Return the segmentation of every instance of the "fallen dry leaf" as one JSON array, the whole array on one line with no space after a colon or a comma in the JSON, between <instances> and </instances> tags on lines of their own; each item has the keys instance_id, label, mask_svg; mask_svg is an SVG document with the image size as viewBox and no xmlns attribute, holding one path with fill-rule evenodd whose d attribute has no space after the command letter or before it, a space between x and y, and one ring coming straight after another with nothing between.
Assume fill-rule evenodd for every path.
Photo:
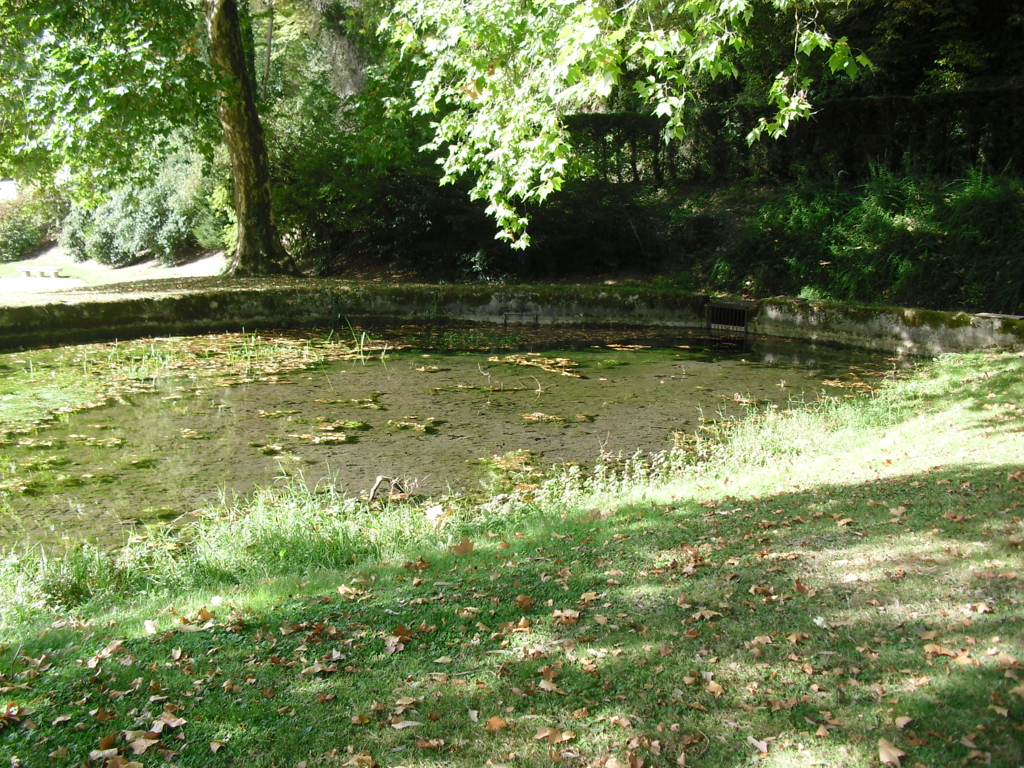
<instances>
[{"instance_id":1,"label":"fallen dry leaf","mask_svg":"<svg viewBox=\"0 0 1024 768\"><path fill-rule=\"evenodd\" d=\"M129 745L133 752L137 756L143 754L148 749L158 743L159 738L157 734L150 733L147 733L139 738L130 740Z\"/></svg>"},{"instance_id":2,"label":"fallen dry leaf","mask_svg":"<svg viewBox=\"0 0 1024 768\"><path fill-rule=\"evenodd\" d=\"M464 535L460 543L451 547L452 552L457 555L464 555L472 553L474 548L473 542L469 540L468 536Z\"/></svg>"},{"instance_id":3,"label":"fallen dry leaf","mask_svg":"<svg viewBox=\"0 0 1024 768\"><path fill-rule=\"evenodd\" d=\"M352 756L343 766L348 766L352 768L376 768L377 763L368 752L362 751Z\"/></svg>"},{"instance_id":4,"label":"fallen dry leaf","mask_svg":"<svg viewBox=\"0 0 1024 768\"><path fill-rule=\"evenodd\" d=\"M1018 663L1017 659L1011 655L1005 652L999 652L996 657L996 662L999 667L1016 667Z\"/></svg>"},{"instance_id":5,"label":"fallen dry leaf","mask_svg":"<svg viewBox=\"0 0 1024 768\"><path fill-rule=\"evenodd\" d=\"M562 742L569 741L575 738L575 733L571 731L561 731L557 728L545 727L540 727L534 737L535 740L547 740L549 744L554 745Z\"/></svg>"},{"instance_id":6,"label":"fallen dry leaf","mask_svg":"<svg viewBox=\"0 0 1024 768\"><path fill-rule=\"evenodd\" d=\"M880 738L878 742L879 758L882 763L899 767L901 765L900 760L906 753L884 738Z\"/></svg>"},{"instance_id":7,"label":"fallen dry leaf","mask_svg":"<svg viewBox=\"0 0 1024 768\"><path fill-rule=\"evenodd\" d=\"M521 594L515 599L514 603L517 607L521 608L524 612L530 610L535 604L535 600L528 595Z\"/></svg>"},{"instance_id":8,"label":"fallen dry leaf","mask_svg":"<svg viewBox=\"0 0 1024 768\"><path fill-rule=\"evenodd\" d=\"M507 724L501 717L493 716L486 721L485 728L486 730L494 732L500 731L507 728Z\"/></svg>"},{"instance_id":9,"label":"fallen dry leaf","mask_svg":"<svg viewBox=\"0 0 1024 768\"><path fill-rule=\"evenodd\" d=\"M929 643L924 646L924 650L925 654L932 656L940 655L952 657L956 657L957 653L954 651L937 644Z\"/></svg>"},{"instance_id":10,"label":"fallen dry leaf","mask_svg":"<svg viewBox=\"0 0 1024 768\"><path fill-rule=\"evenodd\" d=\"M555 609L552 615L555 623L569 626L577 623L580 616L580 611L569 609Z\"/></svg>"},{"instance_id":11,"label":"fallen dry leaf","mask_svg":"<svg viewBox=\"0 0 1024 768\"><path fill-rule=\"evenodd\" d=\"M542 690L563 695L567 695L566 691L557 686L557 684L549 680L546 679L539 682L538 687Z\"/></svg>"}]
</instances>

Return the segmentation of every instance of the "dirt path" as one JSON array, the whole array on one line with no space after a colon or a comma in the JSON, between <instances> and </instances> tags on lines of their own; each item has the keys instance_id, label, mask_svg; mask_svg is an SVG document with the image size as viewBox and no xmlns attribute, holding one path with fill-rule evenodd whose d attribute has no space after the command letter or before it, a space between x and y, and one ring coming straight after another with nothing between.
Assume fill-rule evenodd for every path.
<instances>
[{"instance_id":1,"label":"dirt path","mask_svg":"<svg viewBox=\"0 0 1024 768\"><path fill-rule=\"evenodd\" d=\"M77 262L58 245L30 259L0 265L0 306L23 306L86 301L107 300L127 295L126 284L152 280L210 277L220 275L225 269L226 257L223 251L206 254L188 263L168 268L155 259L126 267L115 268L93 261ZM61 277L24 277L22 270L41 267L60 268ZM174 293L173 287L169 285L158 293Z\"/></svg>"}]
</instances>

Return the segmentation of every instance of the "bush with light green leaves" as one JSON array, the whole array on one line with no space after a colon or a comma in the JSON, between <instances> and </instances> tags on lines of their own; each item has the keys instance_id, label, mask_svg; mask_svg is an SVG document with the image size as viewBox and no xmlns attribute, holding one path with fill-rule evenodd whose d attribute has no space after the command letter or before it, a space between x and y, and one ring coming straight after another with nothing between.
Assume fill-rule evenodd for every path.
<instances>
[{"instance_id":1,"label":"bush with light green leaves","mask_svg":"<svg viewBox=\"0 0 1024 768\"><path fill-rule=\"evenodd\" d=\"M34 255L50 242L52 234L64 211L65 203L55 194L29 188L21 191L12 199L0 202L0 262L17 261Z\"/></svg>"},{"instance_id":2,"label":"bush with light green leaves","mask_svg":"<svg viewBox=\"0 0 1024 768\"><path fill-rule=\"evenodd\" d=\"M202 161L185 154L177 154L165 161L153 180L126 184L116 189L100 204L76 203L65 220L60 235L60 243L79 261L92 260L112 266L123 266L149 259L156 259L167 265L177 264L184 257L201 249L223 247L221 235L227 222L225 212L210 203L214 197L214 183L205 171Z\"/></svg>"}]
</instances>

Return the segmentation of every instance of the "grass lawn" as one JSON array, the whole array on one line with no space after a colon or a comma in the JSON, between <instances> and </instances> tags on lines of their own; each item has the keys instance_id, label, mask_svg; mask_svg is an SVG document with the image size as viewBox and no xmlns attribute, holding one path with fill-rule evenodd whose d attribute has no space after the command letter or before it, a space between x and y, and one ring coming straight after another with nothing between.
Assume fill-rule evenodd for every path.
<instances>
[{"instance_id":1,"label":"grass lawn","mask_svg":"<svg viewBox=\"0 0 1024 768\"><path fill-rule=\"evenodd\" d=\"M1024 764L1024 356L944 356L873 396L820 404L792 413L765 412L725 431L711 425L663 460L608 462L592 476L555 471L538 489L510 480L508 496L473 509L347 506L329 494L263 496L244 507L212 513L181 539L155 539L110 555L80 550L55 559L9 554L3 566L0 757L21 766L566 766L927 766Z\"/></svg>"}]
</instances>

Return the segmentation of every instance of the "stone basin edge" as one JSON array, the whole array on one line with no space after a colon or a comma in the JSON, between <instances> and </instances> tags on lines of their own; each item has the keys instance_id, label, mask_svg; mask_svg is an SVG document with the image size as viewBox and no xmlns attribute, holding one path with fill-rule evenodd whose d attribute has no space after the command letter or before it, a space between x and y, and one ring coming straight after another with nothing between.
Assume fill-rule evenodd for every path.
<instances>
[{"instance_id":1,"label":"stone basin edge","mask_svg":"<svg viewBox=\"0 0 1024 768\"><path fill-rule=\"evenodd\" d=\"M1016 350L1024 348L1024 317L818 302L783 297L754 301L741 301L641 286L581 285L512 286L508 285L471 285L357 284L326 280L292 280L274 284L264 280L220 279L211 287L209 279L192 289L179 283L173 290L143 283L133 284L130 292L70 291L33 306L0 306L0 349L197 333L324 327L346 329L348 324L425 323L489 324L510 327L568 326L601 328L656 327L688 333L708 329L713 306L743 310L746 334L880 350L902 355L930 355L986 349Z\"/></svg>"}]
</instances>

